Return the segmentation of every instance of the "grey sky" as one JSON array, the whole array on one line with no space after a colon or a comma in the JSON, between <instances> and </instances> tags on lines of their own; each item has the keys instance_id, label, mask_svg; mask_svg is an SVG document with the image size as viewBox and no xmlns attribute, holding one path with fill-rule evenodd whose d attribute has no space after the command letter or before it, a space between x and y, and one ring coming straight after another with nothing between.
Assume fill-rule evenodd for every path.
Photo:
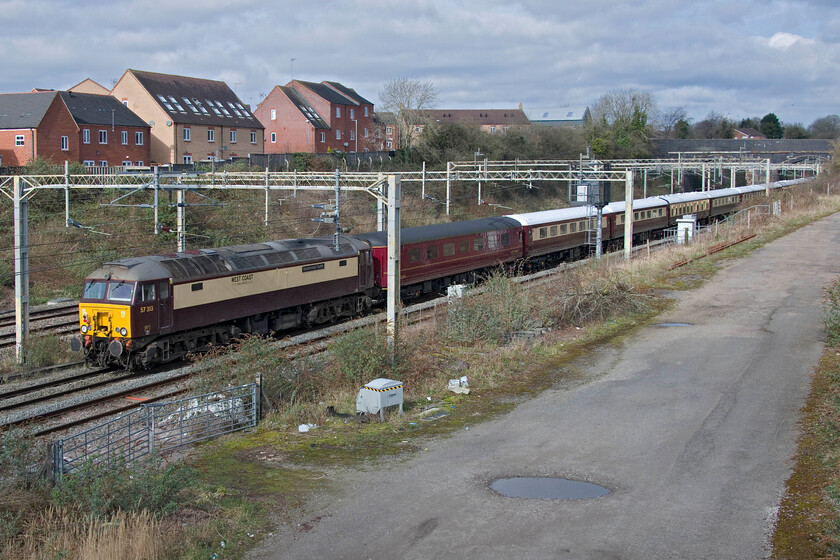
<instances>
[{"instance_id":1,"label":"grey sky","mask_svg":"<svg viewBox=\"0 0 840 560\"><path fill-rule=\"evenodd\" d=\"M524 0L517 2L486 0L355 0L351 1L193 0L0 0L3 39L0 45L0 92L26 91L34 87L65 89L89 77L108 87L128 68L224 80L247 102L255 106L273 86L295 79L340 81L376 104L382 83L402 75L432 81L440 89L440 108L498 108L590 105L607 90L632 87L653 92L661 108L683 105L694 122L714 111L736 119L774 112L784 122L809 124L818 117L840 112L840 3L836 0L705 0Z\"/></svg>"}]
</instances>

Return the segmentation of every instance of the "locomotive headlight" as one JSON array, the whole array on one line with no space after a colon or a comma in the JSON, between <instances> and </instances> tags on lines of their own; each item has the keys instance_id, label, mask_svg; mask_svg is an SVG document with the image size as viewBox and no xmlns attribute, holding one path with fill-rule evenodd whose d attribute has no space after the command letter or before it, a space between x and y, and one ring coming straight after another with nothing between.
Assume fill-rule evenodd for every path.
<instances>
[{"instance_id":1,"label":"locomotive headlight","mask_svg":"<svg viewBox=\"0 0 840 560\"><path fill-rule=\"evenodd\" d=\"M119 333L123 336L126 336L128 331L127 330L125 327L123 327L119 329Z\"/></svg>"},{"instance_id":2,"label":"locomotive headlight","mask_svg":"<svg viewBox=\"0 0 840 560\"><path fill-rule=\"evenodd\" d=\"M88 325L82 325L81 327L81 331L84 335L85 334L87 333L89 329Z\"/></svg>"}]
</instances>

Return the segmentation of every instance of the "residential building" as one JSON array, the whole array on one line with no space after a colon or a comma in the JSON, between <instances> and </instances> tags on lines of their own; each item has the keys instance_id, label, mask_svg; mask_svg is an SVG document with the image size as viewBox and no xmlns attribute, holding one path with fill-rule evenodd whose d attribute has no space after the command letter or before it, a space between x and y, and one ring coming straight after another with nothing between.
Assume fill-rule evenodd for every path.
<instances>
[{"instance_id":1,"label":"residential building","mask_svg":"<svg viewBox=\"0 0 840 560\"><path fill-rule=\"evenodd\" d=\"M565 106L550 108L531 108L526 111L527 116L532 125L539 126L566 126L579 127L584 125L591 117L590 109L586 106L570 106Z\"/></svg>"},{"instance_id":2,"label":"residential building","mask_svg":"<svg viewBox=\"0 0 840 560\"><path fill-rule=\"evenodd\" d=\"M79 161L79 129L70 112L58 92L48 91L44 92L0 94L0 166L22 166L39 157L59 162L66 160Z\"/></svg>"},{"instance_id":3,"label":"residential building","mask_svg":"<svg viewBox=\"0 0 840 560\"><path fill-rule=\"evenodd\" d=\"M74 158L88 166L148 165L151 159L150 152L151 139L149 125L127 107L109 95L82 93L63 91L58 93L71 114L79 130L77 135L78 155Z\"/></svg>"},{"instance_id":4,"label":"residential building","mask_svg":"<svg viewBox=\"0 0 840 560\"><path fill-rule=\"evenodd\" d=\"M188 164L200 161L213 161L264 153L264 128L225 82L129 69L123 75L111 91L111 95L135 112L151 127L151 161L160 164Z\"/></svg>"},{"instance_id":5,"label":"residential building","mask_svg":"<svg viewBox=\"0 0 840 560\"><path fill-rule=\"evenodd\" d=\"M351 152L368 151L375 146L373 115L373 103L358 95L354 90L336 82L325 81L320 83L292 79L286 86L276 86L255 110L255 114L266 129L266 153L286 153L296 151L308 151L318 153L341 151Z\"/></svg>"},{"instance_id":6,"label":"residential building","mask_svg":"<svg viewBox=\"0 0 840 560\"><path fill-rule=\"evenodd\" d=\"M374 117L375 139L376 143L374 149L380 151L396 151L399 147L399 129L395 115L391 112L375 112Z\"/></svg>"},{"instance_id":7,"label":"residential building","mask_svg":"<svg viewBox=\"0 0 840 560\"><path fill-rule=\"evenodd\" d=\"M265 153L287 153L302 152L317 153L326 152L331 130L330 126L295 88L279 85L274 87L264 100L255 109L254 114L265 128Z\"/></svg>"},{"instance_id":8,"label":"residential building","mask_svg":"<svg viewBox=\"0 0 840 560\"><path fill-rule=\"evenodd\" d=\"M744 139L767 139L767 136L763 134L759 131L755 129L751 128L736 128L733 132L733 139L743 140Z\"/></svg>"},{"instance_id":9,"label":"residential building","mask_svg":"<svg viewBox=\"0 0 840 560\"><path fill-rule=\"evenodd\" d=\"M448 124L459 123L476 123L482 131L492 134L503 134L512 128L517 129L525 129L531 126L525 112L521 109L431 109L423 110L422 118L412 119L415 124L411 125L414 129L410 132L412 145L416 144L419 140L425 127L430 123Z\"/></svg>"},{"instance_id":10,"label":"residential building","mask_svg":"<svg viewBox=\"0 0 840 560\"><path fill-rule=\"evenodd\" d=\"M89 93L101 95L110 95L110 90L91 79L88 78L77 84L67 90L76 93Z\"/></svg>"}]
</instances>

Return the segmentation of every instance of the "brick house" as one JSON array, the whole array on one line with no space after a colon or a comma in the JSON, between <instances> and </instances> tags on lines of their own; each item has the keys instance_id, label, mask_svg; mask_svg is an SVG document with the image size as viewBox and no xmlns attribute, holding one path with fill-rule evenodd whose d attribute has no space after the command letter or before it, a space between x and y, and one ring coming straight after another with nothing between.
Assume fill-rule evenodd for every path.
<instances>
[{"instance_id":1,"label":"brick house","mask_svg":"<svg viewBox=\"0 0 840 560\"><path fill-rule=\"evenodd\" d=\"M436 122L441 124L454 123L474 123L479 125L480 129L491 134L499 134L507 132L511 128L517 128L522 129L530 127L530 122L524 111L520 109L464 109L460 110L440 109L425 110L427 122ZM415 139L421 134L425 125L419 124L414 126Z\"/></svg>"},{"instance_id":2,"label":"brick house","mask_svg":"<svg viewBox=\"0 0 840 560\"><path fill-rule=\"evenodd\" d=\"M354 90L336 82L325 81L320 83L293 80L285 86L276 86L255 110L255 114L266 129L266 153L285 153L299 151L322 153L337 151L368 151L375 146L373 119L373 104L359 95Z\"/></svg>"},{"instance_id":3,"label":"brick house","mask_svg":"<svg viewBox=\"0 0 840 560\"><path fill-rule=\"evenodd\" d=\"M390 112L376 112L374 115L375 145L374 149L378 151L393 151L399 149L399 127L394 114Z\"/></svg>"},{"instance_id":4,"label":"brick house","mask_svg":"<svg viewBox=\"0 0 840 560\"><path fill-rule=\"evenodd\" d=\"M79 128L58 92L45 92L0 94L0 166L24 166L36 157L49 159L57 163L66 160L79 161Z\"/></svg>"},{"instance_id":5,"label":"brick house","mask_svg":"<svg viewBox=\"0 0 840 560\"><path fill-rule=\"evenodd\" d=\"M264 153L264 128L225 82L128 69L111 91L111 95L137 113L151 128L151 161L160 164L187 164L199 161L213 161Z\"/></svg>"},{"instance_id":6,"label":"brick house","mask_svg":"<svg viewBox=\"0 0 840 560\"><path fill-rule=\"evenodd\" d=\"M110 91L106 88L90 78L88 78L77 84L67 90L76 93L89 93L101 95L109 95Z\"/></svg>"},{"instance_id":7,"label":"brick house","mask_svg":"<svg viewBox=\"0 0 840 560\"><path fill-rule=\"evenodd\" d=\"M291 153L298 152L321 153L327 151L327 139L331 130L329 125L297 90L288 86L275 86L263 101L255 109L254 114L265 128L265 153Z\"/></svg>"},{"instance_id":8,"label":"brick house","mask_svg":"<svg viewBox=\"0 0 840 560\"><path fill-rule=\"evenodd\" d=\"M746 139L767 139L767 136L763 134L759 131L755 129L751 128L736 128L733 132L733 139L739 139L737 140Z\"/></svg>"},{"instance_id":9,"label":"brick house","mask_svg":"<svg viewBox=\"0 0 840 560\"><path fill-rule=\"evenodd\" d=\"M146 165L150 163L150 126L128 108L110 95L105 95L62 91L58 93L74 120L79 130L77 135L78 153L75 159L89 166Z\"/></svg>"}]
</instances>

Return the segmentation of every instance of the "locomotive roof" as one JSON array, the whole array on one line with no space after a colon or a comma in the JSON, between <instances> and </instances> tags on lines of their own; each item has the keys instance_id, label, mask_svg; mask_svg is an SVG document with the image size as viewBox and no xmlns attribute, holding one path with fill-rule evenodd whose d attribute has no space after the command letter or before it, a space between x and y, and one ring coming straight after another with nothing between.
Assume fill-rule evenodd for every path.
<instances>
[{"instance_id":1,"label":"locomotive roof","mask_svg":"<svg viewBox=\"0 0 840 560\"><path fill-rule=\"evenodd\" d=\"M402 245L440 239L493 231L503 230L520 227L516 221L507 217L487 218L422 226L402 229L400 235ZM383 246L387 244L387 232L358 233L355 237L369 241L372 245Z\"/></svg>"},{"instance_id":2,"label":"locomotive roof","mask_svg":"<svg viewBox=\"0 0 840 560\"><path fill-rule=\"evenodd\" d=\"M170 278L176 281L190 281L227 274L247 273L256 270L358 255L360 249L368 248L364 242L347 236L341 236L338 252L333 251L333 237L270 241L263 243L223 247L171 254L134 257L107 263L89 275L87 279L106 279L137 281Z\"/></svg>"}]
</instances>

